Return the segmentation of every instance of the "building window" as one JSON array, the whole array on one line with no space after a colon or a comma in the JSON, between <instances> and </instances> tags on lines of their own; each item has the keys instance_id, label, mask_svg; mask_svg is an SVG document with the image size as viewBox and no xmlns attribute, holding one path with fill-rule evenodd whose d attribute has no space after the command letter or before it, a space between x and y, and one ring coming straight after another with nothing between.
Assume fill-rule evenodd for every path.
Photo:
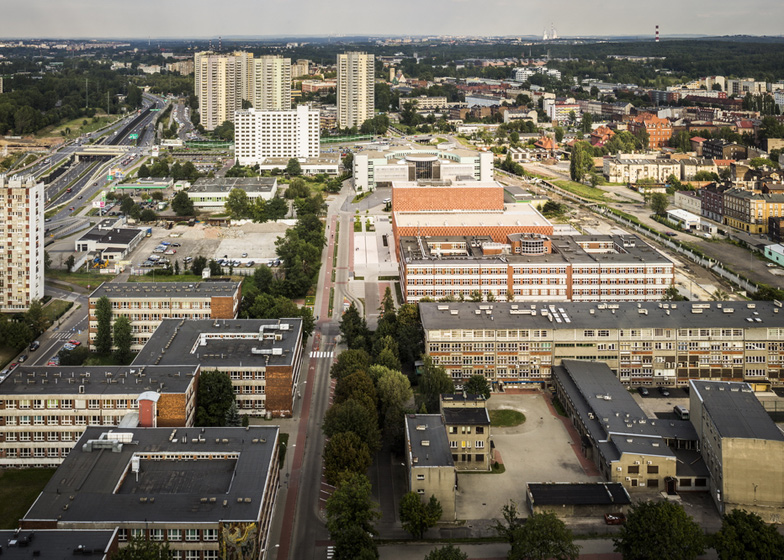
<instances>
[{"instance_id":1,"label":"building window","mask_svg":"<svg viewBox=\"0 0 784 560\"><path fill-rule=\"evenodd\" d=\"M647 473L650 474L658 474L659 470L659 469L658 465L648 465L647 468Z\"/></svg>"},{"instance_id":2,"label":"building window","mask_svg":"<svg viewBox=\"0 0 784 560\"><path fill-rule=\"evenodd\" d=\"M417 476L417 480L422 481L425 479L425 475L423 474L418 474Z\"/></svg>"},{"instance_id":3,"label":"building window","mask_svg":"<svg viewBox=\"0 0 784 560\"><path fill-rule=\"evenodd\" d=\"M179 529L168 529L168 533L167 535L168 541L177 542L182 540L182 531Z\"/></svg>"},{"instance_id":4,"label":"building window","mask_svg":"<svg viewBox=\"0 0 784 560\"><path fill-rule=\"evenodd\" d=\"M200 560L200 551L198 550L187 550L186 553L186 560Z\"/></svg>"},{"instance_id":5,"label":"building window","mask_svg":"<svg viewBox=\"0 0 784 560\"><path fill-rule=\"evenodd\" d=\"M213 542L218 540L218 530L216 529L206 529L204 530L203 531L203 540Z\"/></svg>"},{"instance_id":6,"label":"building window","mask_svg":"<svg viewBox=\"0 0 784 560\"><path fill-rule=\"evenodd\" d=\"M163 541L164 539L164 530L162 529L154 529L150 530L150 540L155 541Z\"/></svg>"},{"instance_id":7,"label":"building window","mask_svg":"<svg viewBox=\"0 0 784 560\"><path fill-rule=\"evenodd\" d=\"M127 529L121 529L123 528L119 529L118 530L118 540L121 542L126 542L128 539L128 534Z\"/></svg>"},{"instance_id":8,"label":"building window","mask_svg":"<svg viewBox=\"0 0 784 560\"><path fill-rule=\"evenodd\" d=\"M199 541L199 530L197 529L187 529L186 532L186 536L185 540L188 541Z\"/></svg>"},{"instance_id":9,"label":"building window","mask_svg":"<svg viewBox=\"0 0 784 560\"><path fill-rule=\"evenodd\" d=\"M639 472L639 466L635 465L631 466L628 466L627 471L628 474L638 474Z\"/></svg>"},{"instance_id":10,"label":"building window","mask_svg":"<svg viewBox=\"0 0 784 560\"><path fill-rule=\"evenodd\" d=\"M648 479L647 482L647 486L650 488L657 488L658 486L659 480L654 478L655 479Z\"/></svg>"},{"instance_id":11,"label":"building window","mask_svg":"<svg viewBox=\"0 0 784 560\"><path fill-rule=\"evenodd\" d=\"M204 550L203 553L203 560L217 560L218 558L218 551L216 550Z\"/></svg>"}]
</instances>

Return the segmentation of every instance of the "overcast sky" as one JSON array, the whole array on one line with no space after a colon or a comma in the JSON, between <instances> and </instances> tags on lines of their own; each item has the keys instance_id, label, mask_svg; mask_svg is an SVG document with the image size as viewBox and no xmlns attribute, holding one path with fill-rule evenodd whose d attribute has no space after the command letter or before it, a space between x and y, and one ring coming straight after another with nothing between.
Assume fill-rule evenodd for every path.
<instances>
[{"instance_id":1,"label":"overcast sky","mask_svg":"<svg viewBox=\"0 0 784 560\"><path fill-rule=\"evenodd\" d=\"M623 0L592 2L581 0L532 1L528 0L221 0L4 0L0 29L0 38L21 37L208 37L226 36L379 34L406 35L448 34L453 35L539 35L553 23L559 36L653 34L655 23L660 25L662 37L673 34L734 35L781 35L784 21L784 2L780 0L698 0L694 1L664 0L655 3Z\"/></svg>"}]
</instances>

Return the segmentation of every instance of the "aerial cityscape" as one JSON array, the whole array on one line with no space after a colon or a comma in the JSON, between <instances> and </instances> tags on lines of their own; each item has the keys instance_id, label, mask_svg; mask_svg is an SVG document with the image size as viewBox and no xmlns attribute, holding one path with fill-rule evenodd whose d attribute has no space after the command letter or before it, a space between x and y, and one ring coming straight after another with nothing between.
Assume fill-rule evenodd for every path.
<instances>
[{"instance_id":1,"label":"aerial cityscape","mask_svg":"<svg viewBox=\"0 0 784 560\"><path fill-rule=\"evenodd\" d=\"M455 2L385 6L351 2L266 5L236 0L221 9L183 3L40 2L15 3L0 32L0 469L0 554L13 560L94 556L101 560L468 560L784 558L784 38L779 34L784 8L774 3L669 6L680 18L642 17L623 4L592 7L569 0L551 7Z\"/></svg>"}]
</instances>

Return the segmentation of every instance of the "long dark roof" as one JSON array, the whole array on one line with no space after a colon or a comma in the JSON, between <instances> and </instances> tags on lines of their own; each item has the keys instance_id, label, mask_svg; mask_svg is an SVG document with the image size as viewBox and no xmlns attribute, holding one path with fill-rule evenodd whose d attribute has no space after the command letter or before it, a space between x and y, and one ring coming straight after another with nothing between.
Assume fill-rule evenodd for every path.
<instances>
[{"instance_id":1,"label":"long dark roof","mask_svg":"<svg viewBox=\"0 0 784 560\"><path fill-rule=\"evenodd\" d=\"M533 506L552 505L595 505L618 506L629 505L631 501L628 493L621 483L598 482L596 483L528 483L527 487L533 502Z\"/></svg>"}]
</instances>

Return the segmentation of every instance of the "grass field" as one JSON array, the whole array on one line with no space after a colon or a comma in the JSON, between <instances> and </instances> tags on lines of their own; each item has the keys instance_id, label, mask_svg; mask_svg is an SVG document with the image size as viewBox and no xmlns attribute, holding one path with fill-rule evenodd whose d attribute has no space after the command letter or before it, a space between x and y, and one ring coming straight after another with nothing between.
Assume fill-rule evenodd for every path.
<instances>
[{"instance_id":1,"label":"grass field","mask_svg":"<svg viewBox=\"0 0 784 560\"><path fill-rule=\"evenodd\" d=\"M525 422L526 419L524 414L515 410L507 409L498 409L496 410L490 410L489 414L491 422L491 426L496 427L512 427L517 426Z\"/></svg>"},{"instance_id":2,"label":"grass field","mask_svg":"<svg viewBox=\"0 0 784 560\"><path fill-rule=\"evenodd\" d=\"M70 273L63 270L48 270L46 273L47 279L52 279L66 282L80 286L84 288L90 287L90 289L97 288L101 283L109 281L114 277L109 274L92 273L76 272Z\"/></svg>"},{"instance_id":3,"label":"grass field","mask_svg":"<svg viewBox=\"0 0 784 560\"><path fill-rule=\"evenodd\" d=\"M52 299L43 309L44 315L50 324L53 323L69 309L70 309L74 303L59 299Z\"/></svg>"},{"instance_id":4,"label":"grass field","mask_svg":"<svg viewBox=\"0 0 784 560\"><path fill-rule=\"evenodd\" d=\"M38 136L43 137L62 136L62 132L68 128L71 132L66 136L71 138L97 130L116 120L119 116L107 116L101 113L97 118L96 122L91 118L82 117L54 126L46 127L39 132ZM86 120L86 125L81 124Z\"/></svg>"},{"instance_id":5,"label":"grass field","mask_svg":"<svg viewBox=\"0 0 784 560\"><path fill-rule=\"evenodd\" d=\"M19 519L24 515L43 489L55 471L55 469L7 469L0 471L0 529L8 530L17 528Z\"/></svg>"},{"instance_id":6,"label":"grass field","mask_svg":"<svg viewBox=\"0 0 784 560\"><path fill-rule=\"evenodd\" d=\"M574 182L562 180L556 180L551 182L564 190L587 199L603 202L605 202L605 193L600 189Z\"/></svg>"}]
</instances>

